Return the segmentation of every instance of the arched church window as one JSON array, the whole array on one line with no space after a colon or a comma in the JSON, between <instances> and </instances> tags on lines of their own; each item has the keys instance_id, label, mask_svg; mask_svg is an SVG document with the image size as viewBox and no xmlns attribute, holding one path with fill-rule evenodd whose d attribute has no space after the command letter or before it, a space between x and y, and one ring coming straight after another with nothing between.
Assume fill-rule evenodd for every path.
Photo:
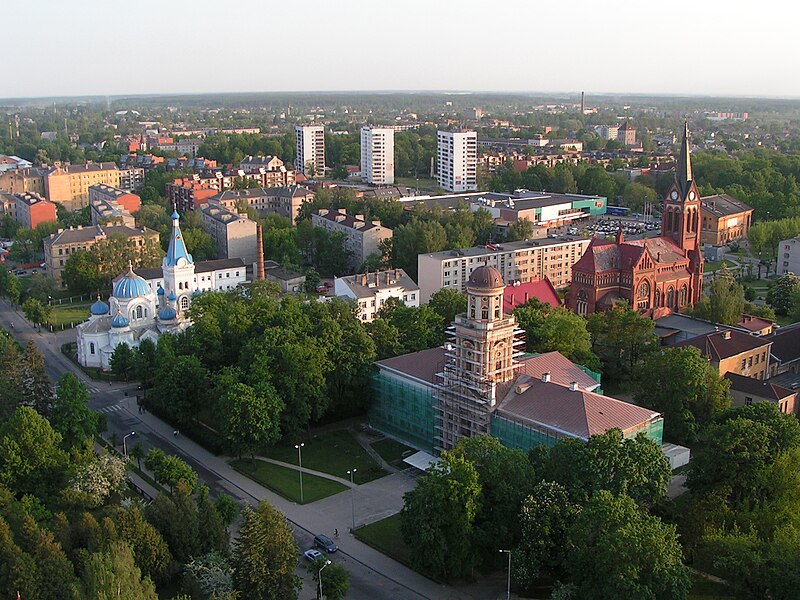
<instances>
[{"instance_id":1,"label":"arched church window","mask_svg":"<svg viewBox=\"0 0 800 600\"><path fill-rule=\"evenodd\" d=\"M92 341L92 343L90 343L90 354L94 355L95 353L95 345Z\"/></svg>"},{"instance_id":2,"label":"arched church window","mask_svg":"<svg viewBox=\"0 0 800 600\"><path fill-rule=\"evenodd\" d=\"M667 292L667 305L670 309L674 307L675 297L675 293L674 288L670 287Z\"/></svg>"},{"instance_id":3,"label":"arched church window","mask_svg":"<svg viewBox=\"0 0 800 600\"><path fill-rule=\"evenodd\" d=\"M661 304L661 294L660 290L656 289L654 297L654 306L660 306Z\"/></svg>"},{"instance_id":4,"label":"arched church window","mask_svg":"<svg viewBox=\"0 0 800 600\"><path fill-rule=\"evenodd\" d=\"M576 310L577 314L582 316L586 316L588 311L588 296L584 290L580 290L577 297L576 306Z\"/></svg>"},{"instance_id":5,"label":"arched church window","mask_svg":"<svg viewBox=\"0 0 800 600\"><path fill-rule=\"evenodd\" d=\"M143 307L140 305L136 307L136 319L142 319L143 317Z\"/></svg>"},{"instance_id":6,"label":"arched church window","mask_svg":"<svg viewBox=\"0 0 800 600\"><path fill-rule=\"evenodd\" d=\"M183 296L180 300L180 304L181 310L185 310L189 308L189 300L187 296Z\"/></svg>"},{"instance_id":7,"label":"arched church window","mask_svg":"<svg viewBox=\"0 0 800 600\"><path fill-rule=\"evenodd\" d=\"M679 299L680 306L687 304L688 289L686 285L687 284L683 284L680 290Z\"/></svg>"},{"instance_id":8,"label":"arched church window","mask_svg":"<svg viewBox=\"0 0 800 600\"><path fill-rule=\"evenodd\" d=\"M481 318L487 321L489 317L489 313L488 298L482 298L481 301Z\"/></svg>"}]
</instances>

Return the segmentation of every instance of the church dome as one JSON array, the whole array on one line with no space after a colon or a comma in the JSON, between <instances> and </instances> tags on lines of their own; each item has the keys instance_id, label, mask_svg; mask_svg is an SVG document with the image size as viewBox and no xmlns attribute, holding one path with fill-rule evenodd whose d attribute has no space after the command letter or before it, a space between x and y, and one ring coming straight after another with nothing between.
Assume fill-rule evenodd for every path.
<instances>
[{"instance_id":1,"label":"church dome","mask_svg":"<svg viewBox=\"0 0 800 600\"><path fill-rule=\"evenodd\" d=\"M170 306L163 306L159 311L158 315L160 320L167 321L175 319L177 316L175 309Z\"/></svg>"},{"instance_id":2,"label":"church dome","mask_svg":"<svg viewBox=\"0 0 800 600\"><path fill-rule=\"evenodd\" d=\"M502 276L498 270L487 265L484 265L474 270L470 276L467 285L468 288L483 290L492 290L506 287Z\"/></svg>"},{"instance_id":3,"label":"church dome","mask_svg":"<svg viewBox=\"0 0 800 600\"><path fill-rule=\"evenodd\" d=\"M173 302L177 300L177 297L174 291L171 291L167 297L168 301Z\"/></svg>"},{"instance_id":4,"label":"church dome","mask_svg":"<svg viewBox=\"0 0 800 600\"><path fill-rule=\"evenodd\" d=\"M129 322L128 318L124 316L120 311L113 318L112 316L111 323L112 327L117 328L123 328L129 326Z\"/></svg>"},{"instance_id":5,"label":"church dome","mask_svg":"<svg viewBox=\"0 0 800 600\"><path fill-rule=\"evenodd\" d=\"M149 295L150 293L150 287L144 279L134 273L130 265L127 273L120 278L115 284L113 290L114 297L122 299L129 299Z\"/></svg>"},{"instance_id":6,"label":"church dome","mask_svg":"<svg viewBox=\"0 0 800 600\"><path fill-rule=\"evenodd\" d=\"M163 296L165 293L164 288L160 286L159 286L157 291L157 295L159 296Z\"/></svg>"},{"instance_id":7,"label":"church dome","mask_svg":"<svg viewBox=\"0 0 800 600\"><path fill-rule=\"evenodd\" d=\"M104 302L98 298L96 302L91 305L90 310L91 315L100 316L108 314L110 310L109 305Z\"/></svg>"}]
</instances>

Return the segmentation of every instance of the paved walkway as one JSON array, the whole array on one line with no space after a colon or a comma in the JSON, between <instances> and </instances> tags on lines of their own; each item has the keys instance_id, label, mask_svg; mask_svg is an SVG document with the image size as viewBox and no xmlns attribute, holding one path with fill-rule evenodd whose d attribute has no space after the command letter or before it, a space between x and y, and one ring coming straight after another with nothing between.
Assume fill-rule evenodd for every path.
<instances>
[{"instance_id":1,"label":"paved walkway","mask_svg":"<svg viewBox=\"0 0 800 600\"><path fill-rule=\"evenodd\" d=\"M310 469L304 466L301 471L305 474L310 474L322 478L337 482L349 488L352 487L358 487L357 484L352 486L349 480L327 473ZM299 466L291 463L287 463L270 458L258 455L254 457L261 461L277 465L289 469L297 471L301 470Z\"/></svg>"}]
</instances>

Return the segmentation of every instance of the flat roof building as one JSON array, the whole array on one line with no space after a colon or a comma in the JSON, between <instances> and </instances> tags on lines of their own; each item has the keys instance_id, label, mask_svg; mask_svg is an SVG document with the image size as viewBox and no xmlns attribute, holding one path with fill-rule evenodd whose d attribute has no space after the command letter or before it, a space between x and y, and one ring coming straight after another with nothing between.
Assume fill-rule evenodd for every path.
<instances>
[{"instance_id":1,"label":"flat roof building","mask_svg":"<svg viewBox=\"0 0 800 600\"><path fill-rule=\"evenodd\" d=\"M304 175L310 178L324 176L325 172L325 150L324 127L320 125L312 126L298 126L295 127L296 137L296 148L295 171Z\"/></svg>"},{"instance_id":2,"label":"flat roof building","mask_svg":"<svg viewBox=\"0 0 800 600\"><path fill-rule=\"evenodd\" d=\"M258 251L257 244L257 224L248 218L218 205L210 203L201 209L201 223L203 228L213 239L217 248L218 257L227 259L240 258L246 264L252 264L257 258Z\"/></svg>"},{"instance_id":3,"label":"flat roof building","mask_svg":"<svg viewBox=\"0 0 800 600\"><path fill-rule=\"evenodd\" d=\"M473 131L459 131L455 132L443 131L437 131L437 180L440 187L451 192L464 192L477 190L477 133Z\"/></svg>"},{"instance_id":4,"label":"flat roof building","mask_svg":"<svg viewBox=\"0 0 800 600\"><path fill-rule=\"evenodd\" d=\"M362 127L360 131L361 148L361 177L368 183L374 185L390 185L394 183L394 130L389 128L371 127Z\"/></svg>"},{"instance_id":5,"label":"flat roof building","mask_svg":"<svg viewBox=\"0 0 800 600\"><path fill-rule=\"evenodd\" d=\"M131 227L135 227L135 220L132 214L141 208L141 200L138 195L103 184L99 184L89 187L89 202L92 225L111 222L117 222Z\"/></svg>"},{"instance_id":6,"label":"flat roof building","mask_svg":"<svg viewBox=\"0 0 800 600\"><path fill-rule=\"evenodd\" d=\"M209 202L216 203L230 210L235 210L240 203L254 208L262 218L268 214L278 214L291 220L292 224L296 224L297 217L301 206L307 202L312 202L316 194L308 189L301 186L293 185L286 187L255 188L239 190L228 190L217 194L209 198Z\"/></svg>"}]
</instances>

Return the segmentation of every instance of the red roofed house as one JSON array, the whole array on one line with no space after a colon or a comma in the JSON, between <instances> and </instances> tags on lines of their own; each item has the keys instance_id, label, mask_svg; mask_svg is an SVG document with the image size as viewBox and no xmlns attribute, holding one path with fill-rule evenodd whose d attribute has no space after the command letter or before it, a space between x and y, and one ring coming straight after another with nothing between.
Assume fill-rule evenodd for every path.
<instances>
[{"instance_id":1,"label":"red roofed house","mask_svg":"<svg viewBox=\"0 0 800 600\"><path fill-rule=\"evenodd\" d=\"M531 281L523 283L519 283L507 286L504 291L503 304L504 313L511 313L515 308L527 303L530 299L535 298L542 302L551 306L556 307L561 305L561 301L555 289L548 279L536 279Z\"/></svg>"},{"instance_id":2,"label":"red roofed house","mask_svg":"<svg viewBox=\"0 0 800 600\"><path fill-rule=\"evenodd\" d=\"M688 126L686 126L674 181L664 201L661 236L654 238L626 241L621 231L613 242L594 237L585 253L572 267L572 285L566 300L566 305L580 315L611 309L618 300L626 300L629 305L652 317L658 317L694 304L699 300L702 288L703 258L700 246L700 196L692 176Z\"/></svg>"}]
</instances>

